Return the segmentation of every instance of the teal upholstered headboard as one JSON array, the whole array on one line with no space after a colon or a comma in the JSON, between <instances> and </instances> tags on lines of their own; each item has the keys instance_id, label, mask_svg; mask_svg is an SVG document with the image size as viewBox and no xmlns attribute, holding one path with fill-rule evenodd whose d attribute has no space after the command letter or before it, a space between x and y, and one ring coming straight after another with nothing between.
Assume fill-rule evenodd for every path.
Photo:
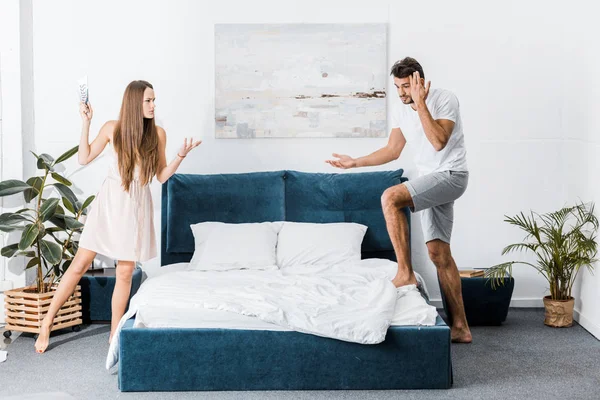
<instances>
[{"instance_id":1,"label":"teal upholstered headboard","mask_svg":"<svg viewBox=\"0 0 600 400\"><path fill-rule=\"evenodd\" d=\"M176 174L162 186L161 227L161 265L189 261L194 252L194 240L189 224L208 221L239 223L274 221L314 222L320 223L337 222L355 222L369 226L362 245L363 258L382 258L395 259L393 248L388 234L381 206L381 196L385 189L405 181L402 169L394 171L334 174L281 171L234 174L202 175ZM407 216L410 224L409 209L404 209Z\"/></svg>"}]
</instances>

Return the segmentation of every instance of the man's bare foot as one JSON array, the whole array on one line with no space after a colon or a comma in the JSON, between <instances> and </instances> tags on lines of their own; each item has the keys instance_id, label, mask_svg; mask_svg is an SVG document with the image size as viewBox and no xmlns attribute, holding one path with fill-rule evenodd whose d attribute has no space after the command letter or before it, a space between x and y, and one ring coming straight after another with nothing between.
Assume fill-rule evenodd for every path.
<instances>
[{"instance_id":1,"label":"man's bare foot","mask_svg":"<svg viewBox=\"0 0 600 400\"><path fill-rule=\"evenodd\" d=\"M41 324L40 328L40 332L36 341L35 346L36 352L41 354L41 353L45 352L46 348L47 348L49 343L49 339L52 323L44 319Z\"/></svg>"},{"instance_id":2,"label":"man's bare foot","mask_svg":"<svg viewBox=\"0 0 600 400\"><path fill-rule=\"evenodd\" d=\"M392 282L396 288L403 286L410 285L412 284L417 285L417 281L415 275L411 273L411 276L407 278L405 277L401 277L397 275L396 276L392 281Z\"/></svg>"},{"instance_id":3,"label":"man's bare foot","mask_svg":"<svg viewBox=\"0 0 600 400\"><path fill-rule=\"evenodd\" d=\"M472 336L470 331L468 327L464 328L462 328L452 327L451 334L451 341L454 343L471 343L472 341Z\"/></svg>"}]
</instances>

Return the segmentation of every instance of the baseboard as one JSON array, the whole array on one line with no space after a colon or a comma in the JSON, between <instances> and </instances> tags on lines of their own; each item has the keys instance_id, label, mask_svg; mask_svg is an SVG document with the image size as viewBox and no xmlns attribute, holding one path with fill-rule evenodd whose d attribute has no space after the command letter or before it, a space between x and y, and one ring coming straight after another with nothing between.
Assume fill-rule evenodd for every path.
<instances>
[{"instance_id":1,"label":"baseboard","mask_svg":"<svg viewBox=\"0 0 600 400\"><path fill-rule=\"evenodd\" d=\"M582 315L580 311L574 308L574 313L573 317L582 327L599 340L600 340L600 326L589 319Z\"/></svg>"},{"instance_id":2,"label":"baseboard","mask_svg":"<svg viewBox=\"0 0 600 400\"><path fill-rule=\"evenodd\" d=\"M443 308L443 305L441 299L430 299L430 304L434 306L438 309Z\"/></svg>"},{"instance_id":3,"label":"baseboard","mask_svg":"<svg viewBox=\"0 0 600 400\"><path fill-rule=\"evenodd\" d=\"M511 302L509 307L516 308L544 308L543 298L521 298L519 299L511 299Z\"/></svg>"},{"instance_id":4,"label":"baseboard","mask_svg":"<svg viewBox=\"0 0 600 400\"><path fill-rule=\"evenodd\" d=\"M544 307L542 298L522 298L520 299L512 299L509 307L516 308L542 308ZM443 308L442 302L441 298L439 299L430 299L430 303L437 308Z\"/></svg>"}]
</instances>

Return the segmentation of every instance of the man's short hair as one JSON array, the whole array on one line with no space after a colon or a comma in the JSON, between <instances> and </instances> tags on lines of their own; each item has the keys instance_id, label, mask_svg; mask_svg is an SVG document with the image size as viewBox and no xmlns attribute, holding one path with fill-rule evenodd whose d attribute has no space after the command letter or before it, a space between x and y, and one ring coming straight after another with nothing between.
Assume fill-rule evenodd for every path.
<instances>
[{"instance_id":1,"label":"man's short hair","mask_svg":"<svg viewBox=\"0 0 600 400\"><path fill-rule=\"evenodd\" d=\"M410 57L406 57L401 60L396 62L393 66L391 70L391 75L399 79L408 77L418 70L421 78L425 79L425 76L422 67L418 61Z\"/></svg>"}]
</instances>

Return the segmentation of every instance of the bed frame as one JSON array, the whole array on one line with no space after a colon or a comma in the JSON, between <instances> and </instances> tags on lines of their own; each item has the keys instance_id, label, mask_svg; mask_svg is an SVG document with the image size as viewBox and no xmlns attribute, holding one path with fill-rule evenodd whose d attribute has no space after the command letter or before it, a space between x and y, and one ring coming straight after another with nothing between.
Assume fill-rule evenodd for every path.
<instances>
[{"instance_id":1,"label":"bed frame","mask_svg":"<svg viewBox=\"0 0 600 400\"><path fill-rule=\"evenodd\" d=\"M384 342L376 345L364 345L290 331L241 330L227 329L133 328L133 320L128 321L121 332L119 356L119 387L121 391L216 391L267 390L403 389L448 388L452 385L450 329L438 315L436 326L412 326L390 327ZM381 195L386 188L405 181L402 170L364 173L330 174L283 171L219 175L174 175L162 186L162 206L161 265L190 261L195 244L189 224L207 221L219 221L231 223L274 221L319 222L356 222L369 226L362 247L363 258L395 258L381 209Z\"/></svg>"}]
</instances>

